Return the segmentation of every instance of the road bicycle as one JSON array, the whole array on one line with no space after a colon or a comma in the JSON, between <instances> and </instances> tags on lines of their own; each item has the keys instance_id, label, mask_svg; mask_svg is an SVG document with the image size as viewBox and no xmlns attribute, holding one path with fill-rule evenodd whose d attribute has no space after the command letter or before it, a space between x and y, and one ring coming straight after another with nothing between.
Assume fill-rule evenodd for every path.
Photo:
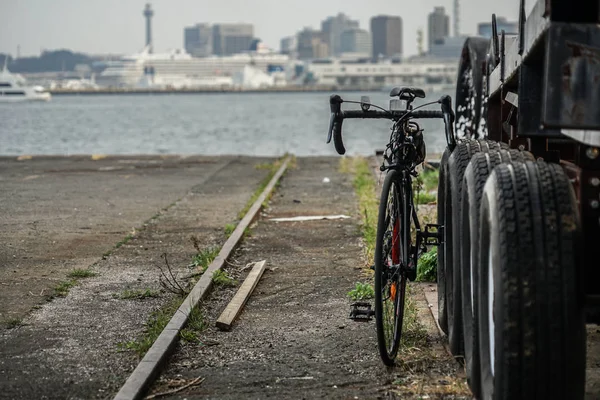
<instances>
[{"instance_id":1,"label":"road bicycle","mask_svg":"<svg viewBox=\"0 0 600 400\"><path fill-rule=\"evenodd\" d=\"M346 151L342 138L342 124L345 119L388 119L393 121L390 138L383 155L383 162L379 170L387 173L383 183L379 207L374 264L375 308L373 313L368 303L354 303L351 318L359 319L375 315L379 353L384 364L390 366L394 364L400 344L405 307L407 281L415 281L417 273L417 262L420 254L427 251L427 245L439 245L443 227L428 223L422 231L414 204L412 182L418 175L416 168L425 160L426 152L422 129L415 120L429 118L439 118L444 120L446 140L450 149L456 146L453 130L454 115L450 96L442 96L439 100L413 107L413 101L417 98L426 98L423 89L405 87L393 89L390 93L390 106L387 110L371 103L367 96L362 96L360 102L343 100L339 95L331 95L330 100L331 115L327 139L328 144L333 138L336 151L342 156ZM341 110L342 103L360 104L360 110ZM419 109L434 104L441 104L441 111ZM411 230L416 233L413 240Z\"/></svg>"}]
</instances>

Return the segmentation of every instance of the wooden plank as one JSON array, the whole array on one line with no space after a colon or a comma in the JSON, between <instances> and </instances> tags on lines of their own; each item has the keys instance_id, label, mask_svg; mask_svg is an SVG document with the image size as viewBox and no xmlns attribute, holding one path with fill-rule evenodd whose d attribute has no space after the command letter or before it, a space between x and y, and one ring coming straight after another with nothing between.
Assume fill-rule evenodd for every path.
<instances>
[{"instance_id":1,"label":"wooden plank","mask_svg":"<svg viewBox=\"0 0 600 400\"><path fill-rule=\"evenodd\" d=\"M226 308L217 320L216 325L220 330L230 330L233 323L255 288L265 269L265 260L253 264L254 266L237 292Z\"/></svg>"}]
</instances>

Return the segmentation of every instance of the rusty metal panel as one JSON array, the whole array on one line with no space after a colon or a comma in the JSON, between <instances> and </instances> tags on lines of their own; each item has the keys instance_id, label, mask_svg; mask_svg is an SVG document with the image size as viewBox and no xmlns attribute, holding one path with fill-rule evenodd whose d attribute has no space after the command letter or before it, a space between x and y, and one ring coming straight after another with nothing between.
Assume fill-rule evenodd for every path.
<instances>
[{"instance_id":1,"label":"rusty metal panel","mask_svg":"<svg viewBox=\"0 0 600 400\"><path fill-rule=\"evenodd\" d=\"M538 46L542 44L547 30L550 24L549 19L546 18L545 13L546 4L544 0L538 0L523 25L524 30L521 44L518 35L506 37L505 50L505 59L500 63L504 62L505 73L504 76L507 80L511 80L517 73L522 61L524 61L528 54ZM504 81L500 79L499 65L497 65L491 74L490 79L490 96L499 90Z\"/></svg>"},{"instance_id":2,"label":"rusty metal panel","mask_svg":"<svg viewBox=\"0 0 600 400\"><path fill-rule=\"evenodd\" d=\"M552 23L548 31L548 38L546 42L544 84L544 91L541 124L545 128L570 129L600 129L600 62L600 29L599 25L583 24Z\"/></svg>"}]
</instances>

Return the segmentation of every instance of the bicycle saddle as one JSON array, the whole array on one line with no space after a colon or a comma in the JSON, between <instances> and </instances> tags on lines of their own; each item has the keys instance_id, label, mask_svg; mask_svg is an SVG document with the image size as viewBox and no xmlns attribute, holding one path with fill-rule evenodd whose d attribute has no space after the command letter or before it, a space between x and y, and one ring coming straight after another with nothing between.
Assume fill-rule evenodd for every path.
<instances>
[{"instance_id":1,"label":"bicycle saddle","mask_svg":"<svg viewBox=\"0 0 600 400\"><path fill-rule=\"evenodd\" d=\"M419 88L411 87L394 87L390 93L390 97L394 97L399 96L400 99L404 99L408 100L416 98L414 97L425 98L426 96L424 90Z\"/></svg>"}]
</instances>

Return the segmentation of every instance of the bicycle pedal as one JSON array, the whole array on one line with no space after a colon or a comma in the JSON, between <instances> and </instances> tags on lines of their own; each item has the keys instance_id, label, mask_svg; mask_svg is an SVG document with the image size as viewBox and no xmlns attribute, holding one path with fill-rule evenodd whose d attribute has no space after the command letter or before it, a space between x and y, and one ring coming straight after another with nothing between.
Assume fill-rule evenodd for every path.
<instances>
[{"instance_id":1,"label":"bicycle pedal","mask_svg":"<svg viewBox=\"0 0 600 400\"><path fill-rule=\"evenodd\" d=\"M350 313L349 318L355 321L370 321L375 313L372 309L372 304L365 302L356 302L351 305L351 309Z\"/></svg>"},{"instance_id":2,"label":"bicycle pedal","mask_svg":"<svg viewBox=\"0 0 600 400\"><path fill-rule=\"evenodd\" d=\"M443 225L437 224L425 224L425 231L420 233L421 238L426 246L438 246L443 243Z\"/></svg>"}]
</instances>

